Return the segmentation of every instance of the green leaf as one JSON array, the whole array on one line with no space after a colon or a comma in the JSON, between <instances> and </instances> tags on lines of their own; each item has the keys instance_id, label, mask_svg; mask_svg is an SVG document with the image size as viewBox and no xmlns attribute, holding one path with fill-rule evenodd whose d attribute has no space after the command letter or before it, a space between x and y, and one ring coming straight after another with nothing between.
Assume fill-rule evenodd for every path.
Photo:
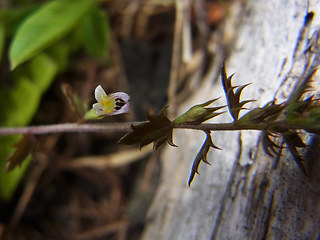
<instances>
[{"instance_id":1,"label":"green leaf","mask_svg":"<svg viewBox=\"0 0 320 240\"><path fill-rule=\"evenodd\" d=\"M23 126L29 123L36 111L38 107L42 93L46 90L53 80L57 70L57 67L47 55L41 54L36 57L20 71L15 72L15 84L10 88L0 88L0 108L2 115L0 120L3 126Z\"/></svg>"},{"instance_id":2,"label":"green leaf","mask_svg":"<svg viewBox=\"0 0 320 240\"><path fill-rule=\"evenodd\" d=\"M205 107L207 106L214 102L218 100L220 98L215 98L217 99L210 100L202 104L196 105L192 107L186 112L181 115L174 120L172 124L177 125L189 124L198 125L207 120L217 116L223 113L224 112L220 112L216 113L215 111L220 110L220 109L226 107L224 106L223 106L207 108Z\"/></svg>"},{"instance_id":3,"label":"green leaf","mask_svg":"<svg viewBox=\"0 0 320 240\"><path fill-rule=\"evenodd\" d=\"M25 172L30 162L30 156L22 162L21 166L9 172L5 172L7 164L7 157L14 153L14 149L12 146L22 137L19 135L14 135L10 136L0 136L0 153L1 151L0 158L0 199L7 202L11 199Z\"/></svg>"},{"instance_id":4,"label":"green leaf","mask_svg":"<svg viewBox=\"0 0 320 240\"><path fill-rule=\"evenodd\" d=\"M94 109L92 108L86 112L83 118L83 120L87 121L90 120L96 120L101 119L101 116L97 115Z\"/></svg>"},{"instance_id":5,"label":"green leaf","mask_svg":"<svg viewBox=\"0 0 320 240\"><path fill-rule=\"evenodd\" d=\"M3 56L3 52L5 45L5 23L4 25L3 21L0 20L0 63L1 65L1 61Z\"/></svg>"},{"instance_id":6,"label":"green leaf","mask_svg":"<svg viewBox=\"0 0 320 240\"><path fill-rule=\"evenodd\" d=\"M289 124L298 128L302 128L308 132L320 134L320 103L319 99L315 99L314 96L309 97L305 99L303 97L304 93L312 90L311 82L312 78L316 71L317 70L310 70L306 75L297 90L292 94L287 102L286 113L286 120Z\"/></svg>"},{"instance_id":7,"label":"green leaf","mask_svg":"<svg viewBox=\"0 0 320 240\"><path fill-rule=\"evenodd\" d=\"M18 76L16 80L15 88L4 88L0 89L0 108L2 113L2 117L1 121L3 126L23 126L29 123L35 112L37 108L40 97L40 92L37 86L28 78L24 76Z\"/></svg>"},{"instance_id":8,"label":"green leaf","mask_svg":"<svg viewBox=\"0 0 320 240\"><path fill-rule=\"evenodd\" d=\"M56 64L51 57L50 57L46 54L40 54L33 58L30 62L26 67L28 68L30 79L31 79L33 83L35 83L41 94L46 91L54 79L55 76L58 70L58 68Z\"/></svg>"},{"instance_id":9,"label":"green leaf","mask_svg":"<svg viewBox=\"0 0 320 240\"><path fill-rule=\"evenodd\" d=\"M4 20L6 27L7 37L12 37L26 17L39 7L39 4L27 4L29 5L18 8L13 8L5 9L0 11L0 17Z\"/></svg>"},{"instance_id":10,"label":"green leaf","mask_svg":"<svg viewBox=\"0 0 320 240\"><path fill-rule=\"evenodd\" d=\"M311 72L310 70L296 91L292 94L287 102L287 118L294 117L295 117L296 113L300 111L297 110L301 107L299 104L297 104L300 100L305 92L311 89L311 87L310 83L312 79L312 76L315 74L316 70L312 70Z\"/></svg>"},{"instance_id":11,"label":"green leaf","mask_svg":"<svg viewBox=\"0 0 320 240\"><path fill-rule=\"evenodd\" d=\"M285 105L283 104L277 104L276 105L274 101L271 101L261 108L255 108L251 110L243 116L238 120L235 122L238 124L255 124L265 122L273 121L277 119L280 115L285 107Z\"/></svg>"},{"instance_id":12,"label":"green leaf","mask_svg":"<svg viewBox=\"0 0 320 240\"><path fill-rule=\"evenodd\" d=\"M98 7L94 7L89 15L86 17L80 30L82 34L83 44L85 49L89 55L96 57L105 57L108 55L108 51L109 33L110 32L109 28L108 19L105 11L100 10Z\"/></svg>"},{"instance_id":13,"label":"green leaf","mask_svg":"<svg viewBox=\"0 0 320 240\"><path fill-rule=\"evenodd\" d=\"M9 52L9 56L11 64L11 68L14 69L19 65L33 57L63 37L76 27L93 5L93 0L80 0L76 1L70 0L57 0L44 5L25 20L18 30L11 44Z\"/></svg>"},{"instance_id":14,"label":"green leaf","mask_svg":"<svg viewBox=\"0 0 320 240\"><path fill-rule=\"evenodd\" d=\"M68 43L65 39L63 39L47 49L46 52L53 60L57 66L57 73L60 73L67 69L69 57L71 53L71 48Z\"/></svg>"},{"instance_id":15,"label":"green leaf","mask_svg":"<svg viewBox=\"0 0 320 240\"><path fill-rule=\"evenodd\" d=\"M22 67L15 70L11 77L13 78L14 82L11 87L0 87L0 121L2 126L25 126L30 122L37 110L41 97L53 80L57 70L56 65L48 55L44 54L40 54L27 64ZM13 170L9 173L5 173L4 170L7 163L7 159L13 152L12 145L19 140L19 136L2 136L0 140L0 197L6 200L10 200L24 173L28 165L30 157L26 157L23 161L23 154L18 157L13 158L22 162L22 166Z\"/></svg>"}]
</instances>

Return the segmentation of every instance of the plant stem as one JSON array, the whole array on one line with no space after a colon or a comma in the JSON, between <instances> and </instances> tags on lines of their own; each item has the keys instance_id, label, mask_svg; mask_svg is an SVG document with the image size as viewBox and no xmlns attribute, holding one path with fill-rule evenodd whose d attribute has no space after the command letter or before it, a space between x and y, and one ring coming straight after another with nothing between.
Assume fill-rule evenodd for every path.
<instances>
[{"instance_id":1,"label":"plant stem","mask_svg":"<svg viewBox=\"0 0 320 240\"><path fill-rule=\"evenodd\" d=\"M264 125L260 124L246 124L237 125L232 122L230 123L205 123L198 125L182 125L184 124L179 125L175 125L173 126L174 128L189 129L199 130L208 131L228 131L247 130L262 130L264 129Z\"/></svg>"},{"instance_id":2,"label":"plant stem","mask_svg":"<svg viewBox=\"0 0 320 240\"><path fill-rule=\"evenodd\" d=\"M64 133L87 132L85 133L94 132L127 132L131 130L131 125L136 125L144 122L128 122L124 123L85 123L87 124L70 123L37 126L22 127L0 128L0 135L26 134L40 135L49 134L60 133ZM232 123L220 124L206 123L208 124L194 125L174 125L173 128L179 128L201 130L231 131L234 130L261 130L263 125L245 125L237 126Z\"/></svg>"},{"instance_id":3,"label":"plant stem","mask_svg":"<svg viewBox=\"0 0 320 240\"><path fill-rule=\"evenodd\" d=\"M38 126L20 127L4 128L0 128L0 135L24 134L30 134L39 135L56 133L75 132L87 132L85 133L92 132L126 132L131 130L131 124L136 124L139 122L128 122L124 123L102 123L88 124L68 123Z\"/></svg>"},{"instance_id":4,"label":"plant stem","mask_svg":"<svg viewBox=\"0 0 320 240\"><path fill-rule=\"evenodd\" d=\"M111 123L87 123L83 124L75 123L67 123L48 125L32 126L26 127L22 127L0 128L0 135L28 134L39 135L51 134L60 133L83 133L106 132L128 132L132 130L130 125L138 125L147 121L142 121L140 122ZM173 125L173 128L178 129L190 129L206 131L226 131L249 130L263 130L266 126L262 124L243 124L239 125L232 123L204 123L199 125L185 124L179 124ZM294 129L298 130L303 128L296 126L288 126L289 129Z\"/></svg>"}]
</instances>

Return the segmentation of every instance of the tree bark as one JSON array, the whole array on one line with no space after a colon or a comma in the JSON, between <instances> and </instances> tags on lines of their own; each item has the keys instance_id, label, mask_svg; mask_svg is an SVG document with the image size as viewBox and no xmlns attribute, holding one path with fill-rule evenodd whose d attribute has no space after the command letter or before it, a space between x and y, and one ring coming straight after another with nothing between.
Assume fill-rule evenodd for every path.
<instances>
[{"instance_id":1,"label":"tree bark","mask_svg":"<svg viewBox=\"0 0 320 240\"><path fill-rule=\"evenodd\" d=\"M146 240L151 239L181 240L224 239L320 239L320 159L319 140L311 137L309 141L313 148L309 151L308 160L312 175L307 178L297 166L289 152L285 148L280 155L272 158L263 152L259 139L260 133L256 131L228 132L216 132L212 134L214 143L223 150L210 150L207 158L211 166L202 163L199 169L200 175L196 175L190 189L187 183L193 160L204 141L205 134L190 130L174 130L174 141L180 148L166 147L162 153L162 174L160 186L148 214L148 222L142 238ZM227 63L227 74L236 73L232 84L237 85L253 82L243 92L242 99L257 99L250 107L261 106L275 98L279 103L286 99L305 73L311 58L319 59L318 53L305 53L313 33L319 30L320 14L320 1L291 0L285 1L272 0L268 1L258 0L250 0L242 11L243 16L233 48ZM217 70L212 73L196 91L193 97L180 108L180 113L195 104L224 95L220 81L212 81L212 77L217 75ZM226 113L216 118L220 122L230 122L231 118ZM318 72L313 78L315 80L313 84L319 91L320 76Z\"/></svg>"}]
</instances>

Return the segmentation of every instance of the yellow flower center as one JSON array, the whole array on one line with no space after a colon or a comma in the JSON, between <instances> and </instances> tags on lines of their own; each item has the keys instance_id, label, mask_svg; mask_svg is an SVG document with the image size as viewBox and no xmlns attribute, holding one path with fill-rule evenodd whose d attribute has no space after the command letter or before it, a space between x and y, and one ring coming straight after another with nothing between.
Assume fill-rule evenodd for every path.
<instances>
[{"instance_id":1,"label":"yellow flower center","mask_svg":"<svg viewBox=\"0 0 320 240\"><path fill-rule=\"evenodd\" d=\"M110 113L114 111L115 104L115 100L114 99L109 97L110 96L103 96L102 101L101 99L101 104L103 107L103 109L106 114Z\"/></svg>"}]
</instances>

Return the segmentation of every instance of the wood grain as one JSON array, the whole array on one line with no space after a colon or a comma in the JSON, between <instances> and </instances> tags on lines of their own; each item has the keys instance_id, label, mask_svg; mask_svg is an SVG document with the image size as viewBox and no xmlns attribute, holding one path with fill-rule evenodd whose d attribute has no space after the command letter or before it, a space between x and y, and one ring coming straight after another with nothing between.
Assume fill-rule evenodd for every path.
<instances>
[{"instance_id":1,"label":"wood grain","mask_svg":"<svg viewBox=\"0 0 320 240\"><path fill-rule=\"evenodd\" d=\"M271 158L262 151L259 140L260 134L256 131L230 132L218 132L212 134L214 143L224 150L210 150L208 157L211 166L202 163L199 169L200 175L196 176L191 188L186 185L193 160L204 140L205 134L189 130L175 130L174 141L180 148L166 147L162 153L162 180L148 215L148 222L143 235L143 239L185 240L230 239L317 239L320 235L320 212L319 149L319 141L315 143L312 153L312 176L308 178L304 176L287 150L283 150L282 155ZM241 99L258 99L251 106L260 106L275 98L280 102L287 98L303 75L311 57L318 58L314 55L311 56L305 53L309 38L318 30L320 19L320 1L306 1L250 0L242 10L242 17L233 49L227 62L227 71L230 75L235 71L234 86L251 82L253 84L245 89ZM215 64L204 83L186 103L180 107L180 113L191 106L219 96L224 97L220 81L212 80L213 77L218 78L217 68ZM231 117L224 113L218 120L222 122L231 122ZM320 76L318 72L314 77L314 86L320 88ZM305 17L311 10L314 14L313 21L305 22ZM216 63L221 64L222 56L219 57Z\"/></svg>"}]
</instances>

